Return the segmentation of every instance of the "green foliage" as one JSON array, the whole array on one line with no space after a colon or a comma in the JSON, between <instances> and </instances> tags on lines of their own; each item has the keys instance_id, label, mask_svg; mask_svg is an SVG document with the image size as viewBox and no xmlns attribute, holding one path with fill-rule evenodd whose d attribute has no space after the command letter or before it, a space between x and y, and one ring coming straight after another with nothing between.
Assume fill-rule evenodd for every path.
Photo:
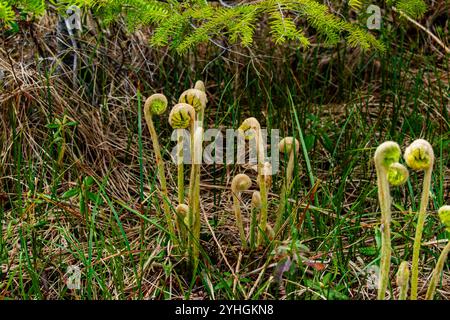
<instances>
[{"instance_id":1,"label":"green foliage","mask_svg":"<svg viewBox=\"0 0 450 320\"><path fill-rule=\"evenodd\" d=\"M396 1L396 5L397 9L404 13L413 18L421 18L424 14L425 13L427 8L425 3L421 0L398 0L400 1Z\"/></svg>"},{"instance_id":2,"label":"green foliage","mask_svg":"<svg viewBox=\"0 0 450 320\"><path fill-rule=\"evenodd\" d=\"M389 7L393 7L413 18L421 18L426 11L427 8L425 2L422 0L386 0L386 3ZM348 4L349 4L350 8L354 9L358 11L362 9L363 7L369 5L374 1L366 0L349 0Z\"/></svg>"},{"instance_id":3,"label":"green foliage","mask_svg":"<svg viewBox=\"0 0 450 320\"><path fill-rule=\"evenodd\" d=\"M256 15L258 8L247 5L230 8L215 8L213 11L211 7L198 8L199 11L204 11L204 15L199 12L194 12L197 17L191 16L189 20L195 21L191 26L192 32L184 38L178 47L176 48L179 53L183 53L187 50L207 41L221 34L227 35L232 43L241 38L243 44L249 45L252 41L253 32L256 25ZM186 12L190 15L195 11L193 9ZM194 25L201 23L199 26Z\"/></svg>"},{"instance_id":4,"label":"green foliage","mask_svg":"<svg viewBox=\"0 0 450 320\"><path fill-rule=\"evenodd\" d=\"M6 0L0 1L0 24L11 24L16 18L14 11L14 9L18 9L22 12L28 14L32 16L39 16L44 14L46 8L44 0Z\"/></svg>"},{"instance_id":5,"label":"green foliage","mask_svg":"<svg viewBox=\"0 0 450 320\"><path fill-rule=\"evenodd\" d=\"M315 30L321 40L327 44L333 45L343 38L352 46L357 46L365 50L373 48L380 50L384 49L383 45L371 34L367 30L343 20L330 12L327 6L314 0L265 0L228 7L213 5L205 1L189 1L121 0L67 0L63 2L53 0L51 4L63 13L67 7L75 5L86 10L91 10L95 16L99 17L104 26L123 18L130 31L147 26L152 26L155 30L150 42L154 46L169 46L181 54L192 48L215 38L226 37L231 44L239 42L244 46L248 46L252 44L255 29L260 19L264 17L269 17L270 33L275 43L279 44L289 41L296 41L302 46L308 46L310 41L303 31L304 27L310 27ZM33 15L39 16L45 13L45 0L0 0L0 20L3 25L10 25L16 18L14 9ZM387 0L389 5L393 5L403 12L413 17L421 16L425 12L426 7L422 0ZM350 0L349 5L353 8L361 8L365 0Z\"/></svg>"},{"instance_id":6,"label":"green foliage","mask_svg":"<svg viewBox=\"0 0 450 320\"><path fill-rule=\"evenodd\" d=\"M2 21L6 24L7 24L11 23L14 19L15 15L11 7L8 3L4 1L0 1L0 21Z\"/></svg>"}]
</instances>

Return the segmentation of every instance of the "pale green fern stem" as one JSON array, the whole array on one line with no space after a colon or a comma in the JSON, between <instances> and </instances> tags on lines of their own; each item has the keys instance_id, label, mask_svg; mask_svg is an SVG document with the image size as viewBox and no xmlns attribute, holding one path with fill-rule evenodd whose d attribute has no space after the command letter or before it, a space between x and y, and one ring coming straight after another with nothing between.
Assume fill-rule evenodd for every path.
<instances>
[{"instance_id":1,"label":"pale green fern stem","mask_svg":"<svg viewBox=\"0 0 450 320\"><path fill-rule=\"evenodd\" d=\"M195 128L194 124L195 120L195 109L191 105L184 103L179 103L172 108L169 117L169 123L171 127L177 130L178 144L177 156L178 164L178 193L179 205L183 204L184 200L184 182L183 147L184 141L180 141L180 138L184 140L182 129L190 128L191 132L194 132ZM187 226L190 232L193 230L193 223L194 219L192 214L192 209L188 211L190 212L187 216L188 224ZM190 143L191 147L191 156L194 149L193 142L193 134L191 134L191 139ZM192 237L188 237L188 248L192 248ZM177 220L179 230L182 230L178 219ZM192 232L188 233L192 235ZM191 254L191 249L189 249Z\"/></svg>"},{"instance_id":2,"label":"pale green fern stem","mask_svg":"<svg viewBox=\"0 0 450 320\"><path fill-rule=\"evenodd\" d=\"M280 204L278 210L277 217L275 225L275 232L277 235L281 226L283 221L287 200L290 194L291 184L293 176L295 154L299 153L300 142L292 137L286 137L280 141L279 146L279 151L282 153L287 153L289 156L288 164L286 170L286 177L284 182L282 188L280 195Z\"/></svg>"},{"instance_id":3,"label":"pale green fern stem","mask_svg":"<svg viewBox=\"0 0 450 320\"><path fill-rule=\"evenodd\" d=\"M390 223L391 221L391 203L390 188L387 174L389 166L394 163L398 162L401 155L401 150L397 143L390 141L382 144L378 147L375 153L374 158L377 175L378 196L379 198L381 213L381 224L382 244L381 251L380 274L378 288L378 300L384 300L387 288L388 288L390 266L391 254Z\"/></svg>"},{"instance_id":4,"label":"pale green fern stem","mask_svg":"<svg viewBox=\"0 0 450 320\"><path fill-rule=\"evenodd\" d=\"M425 299L428 300L433 300L435 294L436 288L438 283L443 269L449 253L450 251L450 241L449 241L441 253L437 263L434 270L433 269L433 274L428 287Z\"/></svg>"},{"instance_id":5,"label":"pale green fern stem","mask_svg":"<svg viewBox=\"0 0 450 320\"><path fill-rule=\"evenodd\" d=\"M178 130L177 135L177 143L178 147L177 154L177 163L178 193L178 202L181 204L185 203L184 202L184 197L185 193L184 186L184 162L183 164L184 158L184 139L183 132Z\"/></svg>"},{"instance_id":6,"label":"pale green fern stem","mask_svg":"<svg viewBox=\"0 0 450 320\"><path fill-rule=\"evenodd\" d=\"M268 200L267 190L264 166L264 149L263 142L260 125L258 121L252 117L245 120L238 129L241 133L251 129L253 135L256 143L257 165L257 169L258 177L261 199L261 205L260 216L259 231L257 239L257 245L260 246L264 239L266 231L267 222L267 218Z\"/></svg>"},{"instance_id":7,"label":"pale green fern stem","mask_svg":"<svg viewBox=\"0 0 450 320\"><path fill-rule=\"evenodd\" d=\"M191 218L189 222L192 230L191 235L192 257L192 267L195 271L198 265L199 253L200 229L201 226L200 221L200 188L199 184L200 180L200 169L202 145L203 128L197 127L194 132L192 158L191 177L189 195L190 216Z\"/></svg>"},{"instance_id":8,"label":"pale green fern stem","mask_svg":"<svg viewBox=\"0 0 450 320\"><path fill-rule=\"evenodd\" d=\"M190 104L180 103L175 105L171 112L169 116L169 123L173 129L177 129L177 156L178 178L178 201L180 204L184 203L184 153L183 155L184 140L183 129L190 127L191 131L194 131L195 112L194 108Z\"/></svg>"},{"instance_id":9,"label":"pale green fern stem","mask_svg":"<svg viewBox=\"0 0 450 320\"><path fill-rule=\"evenodd\" d=\"M428 287L426 295L426 300L433 300L435 294L436 288L440 278L446 260L450 251L450 240L441 253L437 263L434 270L433 269L433 274ZM450 206L447 205L440 208L438 212L439 217L441 221L446 227L447 232L450 232Z\"/></svg>"},{"instance_id":10,"label":"pale green fern stem","mask_svg":"<svg viewBox=\"0 0 450 320\"><path fill-rule=\"evenodd\" d=\"M418 139L413 142L405 151L404 158L408 166L414 170L424 170L424 175L423 186L415 236L413 248L413 253L411 275L411 300L417 300L418 292L418 278L419 270L418 270L420 250L424 225L426 218L426 212L429 200L430 187L431 187L432 172L434 160L434 153L432 147L426 140Z\"/></svg>"},{"instance_id":11,"label":"pale green fern stem","mask_svg":"<svg viewBox=\"0 0 450 320\"><path fill-rule=\"evenodd\" d=\"M193 89L189 89L183 92L179 99L179 103L185 103L191 105L195 110L195 114L196 120L191 135L192 142L191 147L191 159L192 161L189 188L189 196L190 218L191 216L190 225L192 226L191 239L192 252L191 261L192 267L194 270L198 267L200 231L201 231L200 216L200 172L202 157L203 145L203 116L207 101L206 95L204 91L195 88Z\"/></svg>"},{"instance_id":12,"label":"pale green fern stem","mask_svg":"<svg viewBox=\"0 0 450 320\"><path fill-rule=\"evenodd\" d=\"M165 112L167 108L167 100L165 96L161 94L154 94L147 99L144 106L144 117L150 132L151 137L155 154L155 159L158 172L158 176L160 183L161 192L163 196L163 209L168 229L172 238L175 239L175 232L173 224L173 219L169 205L168 201L169 201L165 174L164 163L163 159L162 159L160 147L157 134L154 126L152 118L153 114L159 115Z\"/></svg>"},{"instance_id":13,"label":"pale green fern stem","mask_svg":"<svg viewBox=\"0 0 450 320\"><path fill-rule=\"evenodd\" d=\"M180 238L183 244L186 244L187 239L189 230L188 229L188 220L189 208L187 205L183 204L179 204L176 209L178 225L179 227L179 232Z\"/></svg>"},{"instance_id":14,"label":"pale green fern stem","mask_svg":"<svg viewBox=\"0 0 450 320\"><path fill-rule=\"evenodd\" d=\"M396 281L399 288L399 295L398 300L406 300L407 298L409 286L409 282L410 274L408 263L407 261L403 261L400 265L398 270L397 275Z\"/></svg>"},{"instance_id":15,"label":"pale green fern stem","mask_svg":"<svg viewBox=\"0 0 450 320\"><path fill-rule=\"evenodd\" d=\"M261 196L259 191L254 191L252 197L251 206L251 210L250 231L250 247L252 250L255 249L256 240L257 216L260 211L261 207Z\"/></svg>"},{"instance_id":16,"label":"pale green fern stem","mask_svg":"<svg viewBox=\"0 0 450 320\"><path fill-rule=\"evenodd\" d=\"M252 183L250 178L244 174L238 174L233 178L231 188L232 193L233 197L233 205L235 216L237 226L239 231L242 248L246 250L247 242L242 219L240 204L241 200L240 195L241 192L249 189Z\"/></svg>"}]
</instances>

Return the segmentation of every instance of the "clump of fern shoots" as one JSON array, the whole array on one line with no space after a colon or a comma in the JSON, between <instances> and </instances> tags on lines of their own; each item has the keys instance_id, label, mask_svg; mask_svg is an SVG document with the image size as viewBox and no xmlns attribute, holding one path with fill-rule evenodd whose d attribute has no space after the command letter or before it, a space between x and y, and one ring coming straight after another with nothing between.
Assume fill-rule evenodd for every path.
<instances>
[{"instance_id":1,"label":"clump of fern shoots","mask_svg":"<svg viewBox=\"0 0 450 320\"><path fill-rule=\"evenodd\" d=\"M413 250L411 277L411 300L417 300L418 282L418 267L420 251L423 229L426 217L426 210L428 205L434 159L434 153L431 145L425 140L419 139L414 141L411 145L406 148L404 155L405 163L412 169L418 171L424 171L423 185L420 206L418 216L415 236Z\"/></svg>"},{"instance_id":2,"label":"clump of fern shoots","mask_svg":"<svg viewBox=\"0 0 450 320\"><path fill-rule=\"evenodd\" d=\"M435 294L436 288L438 283L450 250L450 241L448 241L446 245L442 251L440 255L437 263L433 271L432 275L427 291L426 296L426 300L433 300ZM450 206L448 205L442 207L438 210L438 214L441 221L446 227L446 231L450 233Z\"/></svg>"}]
</instances>

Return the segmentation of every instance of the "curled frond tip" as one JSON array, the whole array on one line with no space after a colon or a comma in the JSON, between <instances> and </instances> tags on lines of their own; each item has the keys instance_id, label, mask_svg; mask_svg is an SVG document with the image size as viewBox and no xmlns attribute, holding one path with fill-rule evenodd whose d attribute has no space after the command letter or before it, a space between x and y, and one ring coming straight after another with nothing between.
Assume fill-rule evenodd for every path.
<instances>
[{"instance_id":1,"label":"curled frond tip","mask_svg":"<svg viewBox=\"0 0 450 320\"><path fill-rule=\"evenodd\" d=\"M374 157L376 165L380 165L387 169L392 164L398 162L401 156L401 150L399 146L396 142L390 141L388 141L383 143L377 148Z\"/></svg>"},{"instance_id":2,"label":"curled frond tip","mask_svg":"<svg viewBox=\"0 0 450 320\"><path fill-rule=\"evenodd\" d=\"M238 192L242 191L247 190L249 189L252 183L250 178L245 174L239 174L235 176L232 181L232 191L234 192Z\"/></svg>"},{"instance_id":3,"label":"curled frond tip","mask_svg":"<svg viewBox=\"0 0 450 320\"><path fill-rule=\"evenodd\" d=\"M450 205L444 205L446 206L442 206L438 211L438 214L441 221L446 227L446 229L449 233L450 231Z\"/></svg>"},{"instance_id":4,"label":"curled frond tip","mask_svg":"<svg viewBox=\"0 0 450 320\"><path fill-rule=\"evenodd\" d=\"M193 106L196 112L198 112L205 109L207 101L206 95L204 91L197 89L193 88L195 89L189 89L183 92L179 99L179 103L185 103L189 104Z\"/></svg>"},{"instance_id":5,"label":"curled frond tip","mask_svg":"<svg viewBox=\"0 0 450 320\"><path fill-rule=\"evenodd\" d=\"M407 180L409 176L409 173L407 168L403 165L399 163L394 163L389 166L387 174L389 183L394 186L399 186L404 184Z\"/></svg>"},{"instance_id":6,"label":"curled frond tip","mask_svg":"<svg viewBox=\"0 0 450 320\"><path fill-rule=\"evenodd\" d=\"M292 148L294 144L294 140L295 142L295 153L298 153L300 146L300 144L298 140L293 138L294 137L286 137L280 141L279 146L279 151L284 153L285 152L289 154L293 150Z\"/></svg>"},{"instance_id":7,"label":"curled frond tip","mask_svg":"<svg viewBox=\"0 0 450 320\"><path fill-rule=\"evenodd\" d=\"M195 111L193 107L191 105L184 103L179 103L173 107L169 115L169 123L173 129L182 129L187 128L194 119L195 115Z\"/></svg>"},{"instance_id":8,"label":"curled frond tip","mask_svg":"<svg viewBox=\"0 0 450 320\"><path fill-rule=\"evenodd\" d=\"M167 108L168 102L166 97L162 94L152 94L146 101L144 106L144 110L150 110L151 114L159 115L165 112Z\"/></svg>"},{"instance_id":9,"label":"curled frond tip","mask_svg":"<svg viewBox=\"0 0 450 320\"><path fill-rule=\"evenodd\" d=\"M406 148L404 155L404 159L408 166L414 170L424 170L428 169L433 166L434 158L434 154L433 149L429 142L423 139L419 139L414 141L411 145Z\"/></svg>"}]
</instances>

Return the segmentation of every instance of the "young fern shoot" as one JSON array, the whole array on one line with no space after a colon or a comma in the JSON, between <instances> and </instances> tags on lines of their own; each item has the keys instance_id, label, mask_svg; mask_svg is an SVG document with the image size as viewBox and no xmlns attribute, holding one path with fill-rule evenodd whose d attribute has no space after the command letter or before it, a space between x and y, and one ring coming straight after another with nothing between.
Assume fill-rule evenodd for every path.
<instances>
[{"instance_id":1,"label":"young fern shoot","mask_svg":"<svg viewBox=\"0 0 450 320\"><path fill-rule=\"evenodd\" d=\"M400 186L404 184L407 180L409 177L409 173L406 167L403 165L399 163L394 163L389 166L387 176L388 181L391 186Z\"/></svg>"},{"instance_id":2,"label":"young fern shoot","mask_svg":"<svg viewBox=\"0 0 450 320\"><path fill-rule=\"evenodd\" d=\"M152 118L153 115L161 115L166 111L168 103L167 98L162 94L154 94L146 100L144 107L144 117L150 132L151 137L155 154L156 164L158 172L158 176L160 183L161 188L161 192L163 196L163 209L168 229L172 238L176 237L175 236L175 232L173 224L173 219L169 205L168 200L169 202L165 173L164 162L162 158L161 151L158 139L158 136L155 129Z\"/></svg>"},{"instance_id":3,"label":"young fern shoot","mask_svg":"<svg viewBox=\"0 0 450 320\"><path fill-rule=\"evenodd\" d=\"M190 127L191 132L194 132L195 110L190 104L181 103L174 106L169 115L169 123L173 129L177 129L177 156L178 178L178 200L179 204L184 204L184 159L183 150L184 142L183 129Z\"/></svg>"},{"instance_id":4,"label":"young fern shoot","mask_svg":"<svg viewBox=\"0 0 450 320\"><path fill-rule=\"evenodd\" d=\"M264 169L265 163L264 148L260 125L256 118L251 117L243 121L241 125L237 130L242 134L246 134L243 132L250 132L250 135L247 135L246 138L250 139L254 138L256 143L257 166L258 180L259 182L266 181L266 174ZM268 207L267 200L268 196L267 191L267 187L266 183L259 183L260 192L261 200L261 204L259 230L257 241L258 246L262 244L266 230L267 222L267 211Z\"/></svg>"},{"instance_id":5,"label":"young fern shoot","mask_svg":"<svg viewBox=\"0 0 450 320\"><path fill-rule=\"evenodd\" d=\"M440 255L437 263L433 272L431 280L427 290L426 296L426 300L433 300L435 294L436 288L438 283L450 250L450 240L444 248ZM438 212L439 217L441 221L446 227L446 231L450 233L450 206L447 205L440 208Z\"/></svg>"},{"instance_id":6,"label":"young fern shoot","mask_svg":"<svg viewBox=\"0 0 450 320\"><path fill-rule=\"evenodd\" d=\"M256 242L257 220L257 216L260 211L261 207L261 196L259 191L254 191L252 195L251 206L251 210L250 231L250 248L253 250L255 247Z\"/></svg>"},{"instance_id":7,"label":"young fern shoot","mask_svg":"<svg viewBox=\"0 0 450 320\"><path fill-rule=\"evenodd\" d=\"M196 121L199 121L198 125L201 126L203 125L204 113L207 101L206 93L200 89L193 88L187 90L182 93L179 99L179 103L185 103L189 104L193 106L196 112ZM196 85L201 88L200 84Z\"/></svg>"},{"instance_id":8,"label":"young fern shoot","mask_svg":"<svg viewBox=\"0 0 450 320\"><path fill-rule=\"evenodd\" d=\"M194 89L197 89L201 91L206 93L206 88L204 82L200 80L196 81L196 82L194 86Z\"/></svg>"},{"instance_id":9,"label":"young fern shoot","mask_svg":"<svg viewBox=\"0 0 450 320\"><path fill-rule=\"evenodd\" d=\"M177 217L177 221L180 238L183 244L186 244L186 240L188 239L188 235L189 229L188 231L189 221L189 211L190 213L189 207L185 204L179 204L176 208Z\"/></svg>"},{"instance_id":10,"label":"young fern shoot","mask_svg":"<svg viewBox=\"0 0 450 320\"><path fill-rule=\"evenodd\" d=\"M275 233L277 233L281 227L283 221L287 200L289 196L290 192L291 184L293 176L295 155L299 153L300 144L298 140L292 137L286 137L280 141L279 146L279 151L289 156L288 164L286 170L285 179L283 183L280 195L280 204L278 210L277 217L275 225Z\"/></svg>"},{"instance_id":11,"label":"young fern shoot","mask_svg":"<svg viewBox=\"0 0 450 320\"><path fill-rule=\"evenodd\" d=\"M242 247L244 250L247 246L247 242L243 224L240 206L241 199L240 198L240 193L250 188L252 183L250 178L244 174L238 174L233 178L231 187L233 198L233 204L236 221L237 226L239 231Z\"/></svg>"},{"instance_id":12,"label":"young fern shoot","mask_svg":"<svg viewBox=\"0 0 450 320\"><path fill-rule=\"evenodd\" d=\"M397 273L396 280L397 285L399 288L399 295L398 300L407 300L407 298L409 287L410 270L409 269L408 263L407 261L403 261L400 265Z\"/></svg>"},{"instance_id":13,"label":"young fern shoot","mask_svg":"<svg viewBox=\"0 0 450 320\"><path fill-rule=\"evenodd\" d=\"M418 171L424 170L424 175L423 186L415 236L413 250L411 277L411 300L417 300L418 282L418 266L423 229L426 217L426 210L428 205L434 159L434 154L432 146L427 141L422 139L417 139L410 146L406 148L404 155L405 163L412 169Z\"/></svg>"},{"instance_id":14,"label":"young fern shoot","mask_svg":"<svg viewBox=\"0 0 450 320\"><path fill-rule=\"evenodd\" d=\"M192 268L195 270L198 264L200 232L200 170L202 153L203 149L202 145L203 137L203 118L207 100L205 92L198 89L188 89L182 93L179 99L179 103L190 104L195 110L195 120L193 128L191 130L191 169L189 189L189 204L192 220L189 221L191 229L191 240L190 242L192 250L191 260Z\"/></svg>"},{"instance_id":15,"label":"young fern shoot","mask_svg":"<svg viewBox=\"0 0 450 320\"><path fill-rule=\"evenodd\" d=\"M391 206L390 183L394 182L397 185L405 182L408 177L405 173L406 170L400 169L401 164L397 164L401 156L401 151L399 145L391 141L382 143L377 149L374 156L374 160L377 174L378 195L380 204L381 214L381 221L382 243L381 252L380 273L378 291L378 300L384 300L386 291L388 286L391 255L390 226L391 218ZM397 174L389 174L390 170L395 172ZM394 176L395 180L390 179ZM403 172L403 176L399 175Z\"/></svg>"}]
</instances>

